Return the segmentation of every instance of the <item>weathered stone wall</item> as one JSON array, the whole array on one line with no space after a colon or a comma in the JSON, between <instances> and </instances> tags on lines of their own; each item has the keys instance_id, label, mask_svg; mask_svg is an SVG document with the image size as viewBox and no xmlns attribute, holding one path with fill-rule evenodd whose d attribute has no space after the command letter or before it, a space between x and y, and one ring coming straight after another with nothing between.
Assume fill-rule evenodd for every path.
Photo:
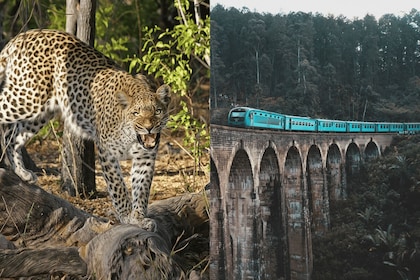
<instances>
[{"instance_id":1,"label":"weathered stone wall","mask_svg":"<svg viewBox=\"0 0 420 280\"><path fill-rule=\"evenodd\" d=\"M296 133L246 129L212 125L211 130L211 235L211 261L210 275L212 279L310 279L312 268L312 235L325 233L329 226L329 200L345 199L347 193L346 178L357 172L361 162L379 156L392 140L392 134L376 134Z\"/></svg>"}]
</instances>

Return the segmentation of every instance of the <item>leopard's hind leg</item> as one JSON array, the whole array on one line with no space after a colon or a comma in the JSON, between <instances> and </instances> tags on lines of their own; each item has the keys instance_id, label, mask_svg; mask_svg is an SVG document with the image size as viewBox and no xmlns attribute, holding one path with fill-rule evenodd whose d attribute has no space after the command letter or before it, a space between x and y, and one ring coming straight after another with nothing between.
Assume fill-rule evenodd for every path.
<instances>
[{"instance_id":1,"label":"leopard's hind leg","mask_svg":"<svg viewBox=\"0 0 420 280\"><path fill-rule=\"evenodd\" d=\"M48 121L51 117L43 117L45 118L38 119L34 121L21 121L16 123L10 124L2 124L2 139L1 143L2 147L2 156L6 155L7 162L10 166L13 171L23 180L28 182L33 183L37 180L37 176L31 171L25 168L22 153L22 149L28 140L36 134Z\"/></svg>"}]
</instances>

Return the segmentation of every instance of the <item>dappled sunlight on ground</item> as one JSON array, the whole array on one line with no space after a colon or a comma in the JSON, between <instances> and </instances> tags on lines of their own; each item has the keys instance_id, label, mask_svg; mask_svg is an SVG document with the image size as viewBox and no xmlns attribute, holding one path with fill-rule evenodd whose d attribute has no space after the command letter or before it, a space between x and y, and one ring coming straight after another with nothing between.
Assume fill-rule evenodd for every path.
<instances>
[{"instance_id":1,"label":"dappled sunlight on ground","mask_svg":"<svg viewBox=\"0 0 420 280\"><path fill-rule=\"evenodd\" d=\"M195 167L193 158L173 143L169 137L162 137L160 150L157 158L154 179L152 185L150 197L150 202L167 198L188 192L197 192L203 189L209 181L209 155L207 154L201 158L199 167ZM61 142L54 139L41 140L37 138L27 145L27 149L29 154L39 168L44 169L44 174L38 174L38 185L48 192L59 196L69 201L77 207L92 214L109 218L114 219L110 198L107 192L105 182L102 176L102 171L97 161L96 164L96 174L97 194L95 198L87 199L83 199L76 197L72 197L67 194L62 192L60 188L61 150ZM130 177L131 161L122 161L121 164L125 181L131 191ZM174 141L176 143L182 140Z\"/></svg>"}]
</instances>

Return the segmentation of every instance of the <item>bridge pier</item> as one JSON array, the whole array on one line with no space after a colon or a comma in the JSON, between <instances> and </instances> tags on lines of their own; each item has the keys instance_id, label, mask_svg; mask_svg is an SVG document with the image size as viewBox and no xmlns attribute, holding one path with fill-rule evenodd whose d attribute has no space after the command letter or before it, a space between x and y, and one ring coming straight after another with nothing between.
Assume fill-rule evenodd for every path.
<instances>
[{"instance_id":1,"label":"bridge pier","mask_svg":"<svg viewBox=\"0 0 420 280\"><path fill-rule=\"evenodd\" d=\"M210 279L310 279L313 265L312 246L312 236L325 233L329 226L329 204L331 200L346 199L346 178L358 170L361 162L380 155L385 147L389 145L393 135L335 134L297 133L244 129L211 125L211 208L210 219L211 223L210 252L211 258Z\"/></svg>"}]
</instances>

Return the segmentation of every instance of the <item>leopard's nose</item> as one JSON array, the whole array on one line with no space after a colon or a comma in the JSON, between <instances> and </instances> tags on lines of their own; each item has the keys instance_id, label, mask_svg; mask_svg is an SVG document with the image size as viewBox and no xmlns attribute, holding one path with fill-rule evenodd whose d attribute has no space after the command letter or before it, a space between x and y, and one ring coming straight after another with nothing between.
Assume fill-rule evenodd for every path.
<instances>
[{"instance_id":1,"label":"leopard's nose","mask_svg":"<svg viewBox=\"0 0 420 280\"><path fill-rule=\"evenodd\" d=\"M149 130L151 130L153 127L153 123L151 119L147 119L143 121L142 124L143 128Z\"/></svg>"},{"instance_id":2,"label":"leopard's nose","mask_svg":"<svg viewBox=\"0 0 420 280\"><path fill-rule=\"evenodd\" d=\"M143 125L143 128L150 134L153 128L153 125L151 124L147 125Z\"/></svg>"}]
</instances>

